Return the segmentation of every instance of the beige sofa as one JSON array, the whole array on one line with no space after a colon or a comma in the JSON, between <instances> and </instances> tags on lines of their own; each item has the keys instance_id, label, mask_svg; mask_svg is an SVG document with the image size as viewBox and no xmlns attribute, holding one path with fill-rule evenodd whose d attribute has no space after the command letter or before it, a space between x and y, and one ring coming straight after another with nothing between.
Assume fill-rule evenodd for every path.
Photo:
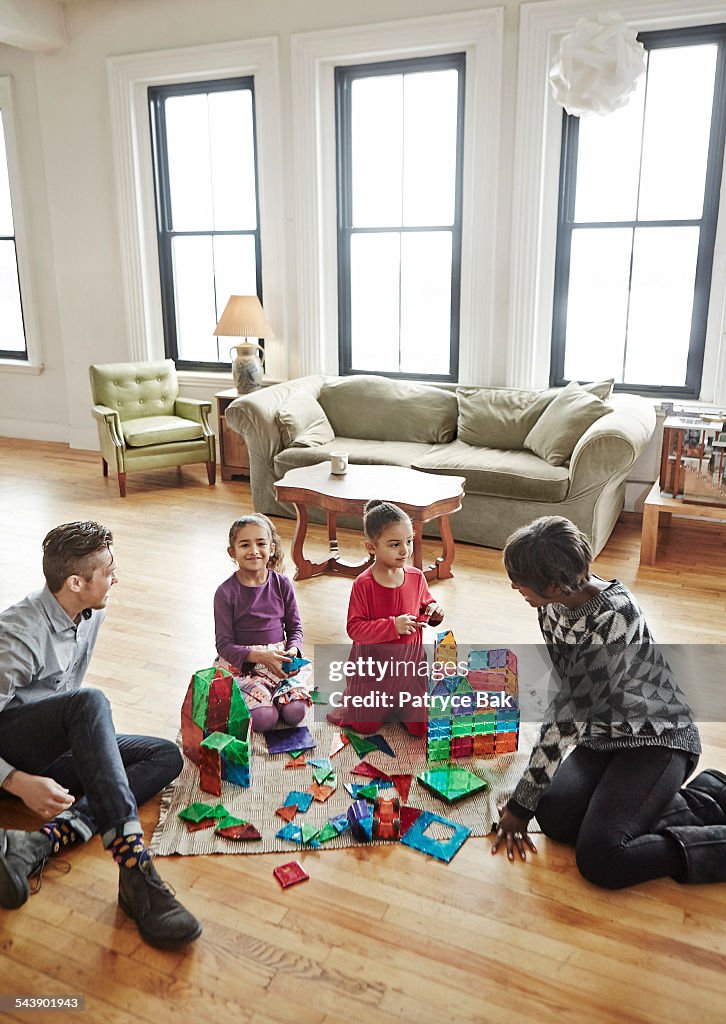
<instances>
[{"instance_id":1,"label":"beige sofa","mask_svg":"<svg viewBox=\"0 0 726 1024\"><path fill-rule=\"evenodd\" d=\"M655 413L652 404L637 396L617 395L600 402L609 393L611 382L586 386L592 400L575 395L594 421L582 432L575 422L575 435L560 453L548 450L561 444L558 410L566 403L565 388L537 392L498 388L419 385L375 376L327 377L316 375L281 383L234 400L225 412L228 425L243 435L249 448L251 488L255 509L268 514L290 516L292 509L277 502L273 485L288 469L323 462L334 449L348 452L351 463L400 465L432 473L464 476L467 491L461 511L450 519L455 539L501 549L512 531L541 515L558 514L570 518L590 537L595 554L603 548L623 507L626 475L655 430ZM544 450L545 458L530 449Z\"/></svg>"}]
</instances>

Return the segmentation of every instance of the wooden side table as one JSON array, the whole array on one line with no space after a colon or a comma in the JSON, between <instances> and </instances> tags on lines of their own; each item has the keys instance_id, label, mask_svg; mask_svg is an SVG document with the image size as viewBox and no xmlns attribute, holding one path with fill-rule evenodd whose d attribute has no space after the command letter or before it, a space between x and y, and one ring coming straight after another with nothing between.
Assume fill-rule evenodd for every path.
<instances>
[{"instance_id":1,"label":"wooden side table","mask_svg":"<svg viewBox=\"0 0 726 1024\"><path fill-rule=\"evenodd\" d=\"M220 463L221 477L224 482L230 480L237 476L249 477L249 453L243 437L237 432L229 428L224 418L226 410L230 403L240 396L235 388L230 388L215 394L217 404Z\"/></svg>"},{"instance_id":2,"label":"wooden side table","mask_svg":"<svg viewBox=\"0 0 726 1024\"><path fill-rule=\"evenodd\" d=\"M656 559L659 526L666 528L670 527L672 516L698 516L726 522L726 506L722 505L686 503L661 493L659 481L656 481L644 502L642 528L640 565L655 565Z\"/></svg>"}]
</instances>

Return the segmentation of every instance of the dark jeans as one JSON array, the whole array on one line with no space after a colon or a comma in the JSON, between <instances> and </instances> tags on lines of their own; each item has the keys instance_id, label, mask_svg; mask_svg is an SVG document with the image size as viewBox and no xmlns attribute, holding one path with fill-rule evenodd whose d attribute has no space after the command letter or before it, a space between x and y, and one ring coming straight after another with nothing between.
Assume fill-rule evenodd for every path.
<instances>
[{"instance_id":1,"label":"dark jeans","mask_svg":"<svg viewBox=\"0 0 726 1024\"><path fill-rule=\"evenodd\" d=\"M81 798L62 816L78 823L82 839L100 831L106 846L118 835L140 830L137 806L162 789L180 773L183 762L178 748L169 741L153 737L117 735L114 729L110 705L104 694L99 690L84 688L4 711L0 715L0 755L16 768L31 774L50 776Z\"/></svg>"},{"instance_id":2,"label":"dark jeans","mask_svg":"<svg viewBox=\"0 0 726 1024\"><path fill-rule=\"evenodd\" d=\"M659 747L648 747L602 752L578 746L561 765L539 802L536 815L544 833L551 838L575 846L577 865L582 875L592 883L608 889L618 889L656 878L679 875L683 870L682 856L675 841L667 836L651 833L651 827L661 815L694 767L695 755Z\"/></svg>"}]
</instances>

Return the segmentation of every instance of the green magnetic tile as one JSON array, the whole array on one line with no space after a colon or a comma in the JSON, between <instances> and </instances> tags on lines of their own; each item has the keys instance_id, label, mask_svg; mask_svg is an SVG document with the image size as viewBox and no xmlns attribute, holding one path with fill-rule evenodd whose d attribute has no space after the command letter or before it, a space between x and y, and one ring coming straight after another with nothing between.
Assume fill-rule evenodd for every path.
<instances>
[{"instance_id":1,"label":"green magnetic tile","mask_svg":"<svg viewBox=\"0 0 726 1024\"><path fill-rule=\"evenodd\" d=\"M346 731L346 734L359 757L362 757L366 754L374 750L378 749L376 743L372 742L366 738L352 731Z\"/></svg>"},{"instance_id":2,"label":"green magnetic tile","mask_svg":"<svg viewBox=\"0 0 726 1024\"><path fill-rule=\"evenodd\" d=\"M334 838L338 835L338 831L330 822L326 822L316 837L318 841L322 843Z\"/></svg>"},{"instance_id":3,"label":"green magnetic tile","mask_svg":"<svg viewBox=\"0 0 726 1024\"><path fill-rule=\"evenodd\" d=\"M417 776L419 781L442 798L450 802L472 794L488 788L488 783L481 779L466 769L453 766L452 767L427 770Z\"/></svg>"},{"instance_id":4,"label":"green magnetic tile","mask_svg":"<svg viewBox=\"0 0 726 1024\"><path fill-rule=\"evenodd\" d=\"M301 834L303 843L307 843L316 838L320 830L319 826L306 823L302 823L300 827L301 829Z\"/></svg>"}]
</instances>

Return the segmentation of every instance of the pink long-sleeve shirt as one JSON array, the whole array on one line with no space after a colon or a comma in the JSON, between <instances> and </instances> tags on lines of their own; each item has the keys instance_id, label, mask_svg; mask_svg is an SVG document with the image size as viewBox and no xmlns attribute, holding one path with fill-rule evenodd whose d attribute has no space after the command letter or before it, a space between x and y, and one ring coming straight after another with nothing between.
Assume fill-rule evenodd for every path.
<instances>
[{"instance_id":1,"label":"pink long-sleeve shirt","mask_svg":"<svg viewBox=\"0 0 726 1024\"><path fill-rule=\"evenodd\" d=\"M420 608L434 601L422 571L414 567L404 566L404 583L398 588L384 587L375 580L371 566L355 579L350 596L347 624L347 631L353 642L368 644L389 643L416 644L421 642L420 629L409 635L399 635L396 630L394 619L403 614L418 615Z\"/></svg>"}]
</instances>

